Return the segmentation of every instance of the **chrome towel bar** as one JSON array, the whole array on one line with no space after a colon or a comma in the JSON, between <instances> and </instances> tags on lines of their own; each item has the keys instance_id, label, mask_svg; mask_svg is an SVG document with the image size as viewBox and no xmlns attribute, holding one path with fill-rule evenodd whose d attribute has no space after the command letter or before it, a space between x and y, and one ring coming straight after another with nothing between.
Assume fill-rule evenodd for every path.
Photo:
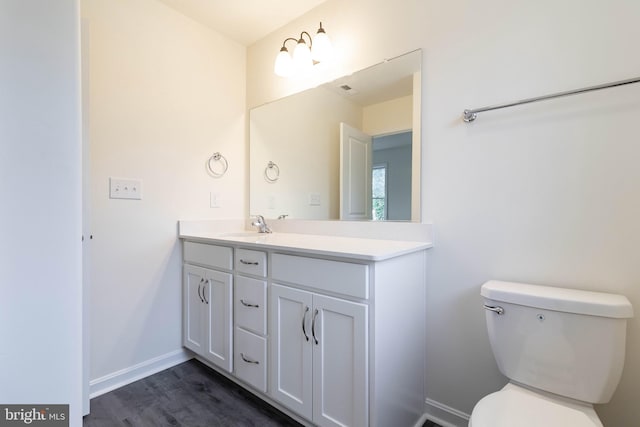
<instances>
[{"instance_id":1,"label":"chrome towel bar","mask_svg":"<svg viewBox=\"0 0 640 427\"><path fill-rule=\"evenodd\" d=\"M547 95L531 98L498 105L472 109L465 109L463 113L463 120L468 123L474 121L477 117L477 113L504 108L530 103L556 98L578 94L598 90L621 86L640 82L640 77L630 79L578 89Z\"/></svg>"}]
</instances>

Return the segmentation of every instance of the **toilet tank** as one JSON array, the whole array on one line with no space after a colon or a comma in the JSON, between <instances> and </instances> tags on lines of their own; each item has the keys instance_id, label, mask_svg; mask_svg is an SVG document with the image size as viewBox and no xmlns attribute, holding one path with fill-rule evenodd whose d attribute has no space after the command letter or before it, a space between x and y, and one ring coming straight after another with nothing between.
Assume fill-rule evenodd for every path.
<instances>
[{"instance_id":1,"label":"toilet tank","mask_svg":"<svg viewBox=\"0 0 640 427\"><path fill-rule=\"evenodd\" d=\"M511 380L531 387L589 403L605 403L610 400L620 380L624 363L626 331L626 319L633 317L633 309L627 298L621 295L499 281L489 281L482 286L481 294L484 298L485 308L498 307L493 310L486 309L486 319L491 346L500 371Z\"/></svg>"}]
</instances>

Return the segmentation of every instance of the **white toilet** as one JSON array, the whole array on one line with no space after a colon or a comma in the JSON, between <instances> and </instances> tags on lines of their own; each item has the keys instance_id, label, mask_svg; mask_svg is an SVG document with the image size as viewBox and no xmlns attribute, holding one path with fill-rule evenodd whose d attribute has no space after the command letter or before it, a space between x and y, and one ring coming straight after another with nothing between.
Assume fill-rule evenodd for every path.
<instances>
[{"instance_id":1,"label":"white toilet","mask_svg":"<svg viewBox=\"0 0 640 427\"><path fill-rule=\"evenodd\" d=\"M482 286L481 293L485 301L486 319L491 346L500 371L511 380L504 388L481 399L475 406L468 427L603 427L592 404L609 402L618 384L623 370L627 319L633 317L633 309L627 298L620 295L498 281L489 281Z\"/></svg>"}]
</instances>

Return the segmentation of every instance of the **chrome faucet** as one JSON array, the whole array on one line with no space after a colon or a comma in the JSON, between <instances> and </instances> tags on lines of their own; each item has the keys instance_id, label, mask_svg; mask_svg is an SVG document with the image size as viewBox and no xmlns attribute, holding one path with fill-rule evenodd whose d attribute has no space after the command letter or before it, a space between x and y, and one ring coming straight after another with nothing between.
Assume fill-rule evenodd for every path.
<instances>
[{"instance_id":1,"label":"chrome faucet","mask_svg":"<svg viewBox=\"0 0 640 427\"><path fill-rule=\"evenodd\" d=\"M254 226L258 227L258 232L261 233L272 233L272 231L268 225L266 224L265 219L262 215L256 215L256 220L252 222L252 226Z\"/></svg>"}]
</instances>

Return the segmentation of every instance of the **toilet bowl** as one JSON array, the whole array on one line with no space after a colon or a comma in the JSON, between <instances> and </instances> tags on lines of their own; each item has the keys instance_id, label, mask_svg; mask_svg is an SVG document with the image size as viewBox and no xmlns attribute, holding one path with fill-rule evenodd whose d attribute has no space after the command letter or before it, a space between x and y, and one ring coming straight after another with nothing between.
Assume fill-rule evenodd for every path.
<instances>
[{"instance_id":1,"label":"toilet bowl","mask_svg":"<svg viewBox=\"0 0 640 427\"><path fill-rule=\"evenodd\" d=\"M504 388L481 399L474 407L469 422L469 427L604 427L592 406L596 403L607 403L611 398L619 382L624 364L627 319L633 317L633 309L627 298L621 295L499 281L489 281L482 286L481 293L483 297L490 343L499 369L510 381Z\"/></svg>"},{"instance_id":2,"label":"toilet bowl","mask_svg":"<svg viewBox=\"0 0 640 427\"><path fill-rule=\"evenodd\" d=\"M553 396L534 391L509 382L503 389L486 396L479 401L473 411L469 423L469 427L598 427L604 427L592 406L569 401L558 396Z\"/></svg>"}]
</instances>

